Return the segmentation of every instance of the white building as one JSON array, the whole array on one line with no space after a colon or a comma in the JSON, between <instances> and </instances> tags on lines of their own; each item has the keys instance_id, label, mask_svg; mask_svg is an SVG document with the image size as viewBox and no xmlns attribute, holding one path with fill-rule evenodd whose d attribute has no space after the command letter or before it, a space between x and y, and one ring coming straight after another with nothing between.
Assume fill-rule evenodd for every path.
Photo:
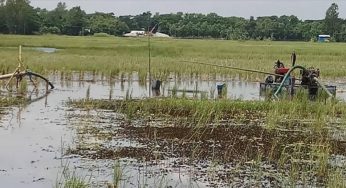
<instances>
[{"instance_id":1,"label":"white building","mask_svg":"<svg viewBox=\"0 0 346 188\"><path fill-rule=\"evenodd\" d=\"M145 31L132 31L129 33L127 33L122 36L129 37L133 37L144 36L145 35Z\"/></svg>"},{"instance_id":2,"label":"white building","mask_svg":"<svg viewBox=\"0 0 346 188\"><path fill-rule=\"evenodd\" d=\"M158 37L169 38L170 36L166 34L157 32L152 35L154 37Z\"/></svg>"},{"instance_id":3,"label":"white building","mask_svg":"<svg viewBox=\"0 0 346 188\"><path fill-rule=\"evenodd\" d=\"M129 33L127 33L122 36L126 37L138 37L147 36L147 33L144 31L132 31ZM154 37L158 37L169 38L170 36L166 34L157 32L155 33L154 33L150 36Z\"/></svg>"}]
</instances>

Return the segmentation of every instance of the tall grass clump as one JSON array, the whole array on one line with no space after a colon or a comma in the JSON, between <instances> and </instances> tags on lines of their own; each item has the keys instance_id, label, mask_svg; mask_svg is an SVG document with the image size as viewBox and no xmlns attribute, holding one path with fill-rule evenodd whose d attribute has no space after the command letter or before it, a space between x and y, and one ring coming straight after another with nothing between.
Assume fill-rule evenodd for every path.
<instances>
[{"instance_id":1,"label":"tall grass clump","mask_svg":"<svg viewBox=\"0 0 346 188\"><path fill-rule=\"evenodd\" d=\"M6 107L10 106L15 105L25 104L26 101L22 98L12 97L8 96L10 97L0 97L0 103L1 107Z\"/></svg>"},{"instance_id":2,"label":"tall grass clump","mask_svg":"<svg viewBox=\"0 0 346 188\"><path fill-rule=\"evenodd\" d=\"M90 182L90 177L89 179L86 177L80 177L75 171L71 172L68 166L69 165L67 165L63 167L62 172L60 176L56 181L54 188L88 188L90 187L88 182Z\"/></svg>"},{"instance_id":3,"label":"tall grass clump","mask_svg":"<svg viewBox=\"0 0 346 188\"><path fill-rule=\"evenodd\" d=\"M328 177L327 187L346 187L346 180L345 169L341 168L334 168L329 172Z\"/></svg>"},{"instance_id":4,"label":"tall grass clump","mask_svg":"<svg viewBox=\"0 0 346 188\"><path fill-rule=\"evenodd\" d=\"M84 182L84 180L77 177L71 177L70 179L66 180L66 182L64 184L63 188L86 188L90 187Z\"/></svg>"},{"instance_id":5,"label":"tall grass clump","mask_svg":"<svg viewBox=\"0 0 346 188\"><path fill-rule=\"evenodd\" d=\"M119 160L117 160L114 165L113 168L113 174L112 183L110 183L106 186L109 188L119 188L121 186L121 182L123 179L123 170L122 168Z\"/></svg>"},{"instance_id":6,"label":"tall grass clump","mask_svg":"<svg viewBox=\"0 0 346 188\"><path fill-rule=\"evenodd\" d=\"M155 114L161 116L173 118L180 117L188 118L187 122L191 125L198 127L203 126L209 123L232 119L242 123L248 123L254 120L261 120L266 122L266 127L274 129L282 127L290 129L295 127L303 122L307 122L308 127L313 128L314 131L320 132L337 118L344 117L341 115L346 113L346 106L344 103L332 100L326 103L317 101L312 102L305 98L301 99L274 101L251 101L229 100L224 99L214 100L178 98L158 98L139 100L128 99L126 100L101 100L79 101L70 101L71 104L77 107L89 106L91 105L95 108L107 109L126 114L129 117L144 117L151 114Z\"/></svg>"},{"instance_id":7,"label":"tall grass clump","mask_svg":"<svg viewBox=\"0 0 346 188\"><path fill-rule=\"evenodd\" d=\"M237 115L242 114L246 117L246 114L262 114L261 110L267 109L272 104L258 101L249 102L224 100L212 101L203 99L201 100L193 100L185 98L168 98L164 99L156 99L134 100L118 100L106 101L102 100L80 101L71 101L69 102L77 107L89 106L92 105L96 108L107 109L124 113L131 117L138 117L138 115L143 116L151 114L155 114L174 117L190 117L189 119L193 122L197 123L197 125L203 125L204 123L211 122L220 118L243 118Z\"/></svg>"}]
</instances>

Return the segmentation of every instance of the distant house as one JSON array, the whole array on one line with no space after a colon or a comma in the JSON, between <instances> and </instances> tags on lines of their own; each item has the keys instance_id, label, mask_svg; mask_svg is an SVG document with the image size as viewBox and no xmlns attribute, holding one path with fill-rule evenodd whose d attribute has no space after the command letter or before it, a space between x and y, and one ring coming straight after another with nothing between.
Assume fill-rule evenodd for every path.
<instances>
[{"instance_id":1,"label":"distant house","mask_svg":"<svg viewBox=\"0 0 346 188\"><path fill-rule=\"evenodd\" d=\"M318 42L329 42L331 37L329 36L331 35L318 35Z\"/></svg>"},{"instance_id":2,"label":"distant house","mask_svg":"<svg viewBox=\"0 0 346 188\"><path fill-rule=\"evenodd\" d=\"M157 32L152 35L154 37L158 37L169 38L170 36L166 34Z\"/></svg>"},{"instance_id":3,"label":"distant house","mask_svg":"<svg viewBox=\"0 0 346 188\"><path fill-rule=\"evenodd\" d=\"M133 37L144 36L145 35L145 31L132 31L129 33L127 33L122 36L129 37Z\"/></svg>"},{"instance_id":4,"label":"distant house","mask_svg":"<svg viewBox=\"0 0 346 188\"><path fill-rule=\"evenodd\" d=\"M132 31L129 33L127 33L122 36L129 37L138 37L147 36L147 33L144 31ZM163 33L155 32L157 33L152 33L151 36L154 37L162 37L167 38L171 36L168 35Z\"/></svg>"}]
</instances>

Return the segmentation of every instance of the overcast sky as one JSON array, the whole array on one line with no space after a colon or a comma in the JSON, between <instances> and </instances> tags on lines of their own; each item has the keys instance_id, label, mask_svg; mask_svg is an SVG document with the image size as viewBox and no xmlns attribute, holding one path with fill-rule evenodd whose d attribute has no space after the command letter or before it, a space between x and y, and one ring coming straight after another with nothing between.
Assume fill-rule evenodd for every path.
<instances>
[{"instance_id":1,"label":"overcast sky","mask_svg":"<svg viewBox=\"0 0 346 188\"><path fill-rule=\"evenodd\" d=\"M45 8L49 10L54 9L59 1L66 2L67 7L69 9L75 6L79 6L88 13L101 12L113 12L116 16L125 15L136 15L148 11L154 13L158 12L162 14L165 13L174 13L178 12L191 13L204 13L204 14L213 12L223 16L235 16L248 18L252 16L256 17L261 16L268 16L275 15L279 16L284 15L295 15L300 19L324 19L327 8L334 2L339 5L339 17L346 19L346 0L31 0L31 5L35 7Z\"/></svg>"}]
</instances>

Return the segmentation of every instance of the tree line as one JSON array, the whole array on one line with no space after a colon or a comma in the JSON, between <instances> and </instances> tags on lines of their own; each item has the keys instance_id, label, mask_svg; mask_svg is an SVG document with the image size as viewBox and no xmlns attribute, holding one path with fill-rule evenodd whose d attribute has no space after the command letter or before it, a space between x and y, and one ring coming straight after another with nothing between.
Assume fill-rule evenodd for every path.
<instances>
[{"instance_id":1,"label":"tree line","mask_svg":"<svg viewBox=\"0 0 346 188\"><path fill-rule=\"evenodd\" d=\"M328 34L332 36L332 40L337 41L346 41L346 19L339 18L338 5L334 3L326 10L325 20L302 20L293 15L289 16L268 16L255 18L252 16L248 19L237 17L223 17L213 13L208 14L186 13L181 12L168 14L163 14L147 12L137 15L116 16L112 13L107 13L97 12L92 14L88 14L78 6L68 9L65 3L59 2L54 10L50 10L32 7L29 0L0 0L0 33L9 34L44 34L49 33L53 34L74 35L91 35L97 33L106 33L110 35L121 36L125 33L134 30L152 30L167 34L174 37L187 38L216 38L234 40L297 40L304 41L315 40L319 34Z\"/></svg>"}]
</instances>

